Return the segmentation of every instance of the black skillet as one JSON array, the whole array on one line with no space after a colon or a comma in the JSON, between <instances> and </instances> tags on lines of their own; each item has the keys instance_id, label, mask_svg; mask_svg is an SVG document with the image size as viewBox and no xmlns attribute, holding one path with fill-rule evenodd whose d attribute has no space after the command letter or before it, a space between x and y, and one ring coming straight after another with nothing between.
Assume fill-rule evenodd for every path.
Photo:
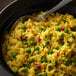
<instances>
[{"instance_id":1,"label":"black skillet","mask_svg":"<svg viewBox=\"0 0 76 76\"><path fill-rule=\"evenodd\" d=\"M5 69L10 73L12 73L10 74L14 76L17 74L15 74L10 70L5 61L3 57L2 52L1 45L3 40L3 36L6 31L10 31L8 30L10 29L12 24L20 17L26 15L30 15L28 14L32 15L30 14L35 13L42 11L48 10L55 6L55 5L61 1L62 0L18 0L18 1L11 3L8 7L1 11L0 18L0 63L2 67L3 65L4 69ZM76 0L74 0L74 1L64 7L57 11L64 14L67 13L74 15L75 18L76 16Z\"/></svg>"}]
</instances>

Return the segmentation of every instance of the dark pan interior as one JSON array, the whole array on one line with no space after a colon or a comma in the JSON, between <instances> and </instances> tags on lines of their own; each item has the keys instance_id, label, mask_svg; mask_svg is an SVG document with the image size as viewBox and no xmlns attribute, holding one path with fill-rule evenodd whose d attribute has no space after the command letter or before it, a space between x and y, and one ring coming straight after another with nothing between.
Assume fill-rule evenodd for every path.
<instances>
[{"instance_id":1,"label":"dark pan interior","mask_svg":"<svg viewBox=\"0 0 76 76\"><path fill-rule=\"evenodd\" d=\"M0 62L5 69L7 69L7 71L14 75L16 74L13 74L13 73L9 68L4 60L2 53L1 47L3 40L4 33L7 31L9 31L9 30L15 21L20 17L26 15L31 15L32 13L36 13L42 11L48 10L55 6L55 5L61 1L62 0L18 0L18 1L14 3L9 7L5 10L4 10L0 16ZM76 18L76 0L75 1L67 5L63 8L62 8L59 10L57 11L64 14L67 13L74 15Z\"/></svg>"}]
</instances>

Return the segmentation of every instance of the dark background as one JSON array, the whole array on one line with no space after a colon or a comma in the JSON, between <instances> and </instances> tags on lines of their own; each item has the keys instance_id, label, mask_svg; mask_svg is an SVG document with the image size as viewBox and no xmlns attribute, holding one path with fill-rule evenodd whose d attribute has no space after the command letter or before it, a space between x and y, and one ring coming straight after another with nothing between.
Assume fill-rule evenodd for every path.
<instances>
[{"instance_id":1,"label":"dark background","mask_svg":"<svg viewBox=\"0 0 76 76\"><path fill-rule=\"evenodd\" d=\"M0 0L0 11L11 2L15 0ZM4 69L3 68L0 64L0 76L12 76Z\"/></svg>"}]
</instances>

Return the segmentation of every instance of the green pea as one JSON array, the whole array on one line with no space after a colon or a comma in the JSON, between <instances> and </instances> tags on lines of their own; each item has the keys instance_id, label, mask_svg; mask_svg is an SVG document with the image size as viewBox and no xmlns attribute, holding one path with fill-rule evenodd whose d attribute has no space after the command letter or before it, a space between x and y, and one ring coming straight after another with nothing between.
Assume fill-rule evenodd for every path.
<instances>
[{"instance_id":1,"label":"green pea","mask_svg":"<svg viewBox=\"0 0 76 76\"><path fill-rule=\"evenodd\" d=\"M68 66L69 64L69 62L64 62L64 65Z\"/></svg>"},{"instance_id":2,"label":"green pea","mask_svg":"<svg viewBox=\"0 0 76 76\"><path fill-rule=\"evenodd\" d=\"M46 45L50 44L49 43L49 41L46 41Z\"/></svg>"},{"instance_id":3,"label":"green pea","mask_svg":"<svg viewBox=\"0 0 76 76\"><path fill-rule=\"evenodd\" d=\"M61 37L64 37L64 33L63 34L62 32Z\"/></svg>"},{"instance_id":4,"label":"green pea","mask_svg":"<svg viewBox=\"0 0 76 76\"><path fill-rule=\"evenodd\" d=\"M30 45L34 45L34 41L30 41Z\"/></svg>"},{"instance_id":5,"label":"green pea","mask_svg":"<svg viewBox=\"0 0 76 76\"><path fill-rule=\"evenodd\" d=\"M35 47L35 51L38 51L39 49L39 47Z\"/></svg>"},{"instance_id":6,"label":"green pea","mask_svg":"<svg viewBox=\"0 0 76 76\"><path fill-rule=\"evenodd\" d=\"M70 32L69 31L68 28L64 29L65 34L66 33Z\"/></svg>"},{"instance_id":7,"label":"green pea","mask_svg":"<svg viewBox=\"0 0 76 76\"><path fill-rule=\"evenodd\" d=\"M51 50L50 49L49 54L53 54L53 51Z\"/></svg>"},{"instance_id":8,"label":"green pea","mask_svg":"<svg viewBox=\"0 0 76 76\"><path fill-rule=\"evenodd\" d=\"M53 68L50 66L48 66L49 71Z\"/></svg>"},{"instance_id":9,"label":"green pea","mask_svg":"<svg viewBox=\"0 0 76 76\"><path fill-rule=\"evenodd\" d=\"M16 54L18 53L14 52L12 53L12 57L16 57L18 55Z\"/></svg>"},{"instance_id":10,"label":"green pea","mask_svg":"<svg viewBox=\"0 0 76 76\"><path fill-rule=\"evenodd\" d=\"M28 70L27 66L26 68L25 66L22 70L23 72L27 72Z\"/></svg>"},{"instance_id":11,"label":"green pea","mask_svg":"<svg viewBox=\"0 0 76 76\"><path fill-rule=\"evenodd\" d=\"M24 25L23 27L22 25L22 29L25 30L28 28Z\"/></svg>"},{"instance_id":12,"label":"green pea","mask_svg":"<svg viewBox=\"0 0 76 76\"><path fill-rule=\"evenodd\" d=\"M37 43L38 42L32 41L30 41L30 45L36 45Z\"/></svg>"},{"instance_id":13,"label":"green pea","mask_svg":"<svg viewBox=\"0 0 76 76\"><path fill-rule=\"evenodd\" d=\"M74 35L72 34L70 34L70 37L74 38Z\"/></svg>"},{"instance_id":14,"label":"green pea","mask_svg":"<svg viewBox=\"0 0 76 76\"><path fill-rule=\"evenodd\" d=\"M74 63L76 63L76 58L71 58L71 62Z\"/></svg>"},{"instance_id":15,"label":"green pea","mask_svg":"<svg viewBox=\"0 0 76 76\"><path fill-rule=\"evenodd\" d=\"M47 62L47 59L46 58L42 58L41 61L43 62Z\"/></svg>"},{"instance_id":16,"label":"green pea","mask_svg":"<svg viewBox=\"0 0 76 76\"><path fill-rule=\"evenodd\" d=\"M31 49L29 48L27 48L26 51L27 53L31 53Z\"/></svg>"},{"instance_id":17,"label":"green pea","mask_svg":"<svg viewBox=\"0 0 76 76\"><path fill-rule=\"evenodd\" d=\"M61 30L58 26L56 29L56 31L60 31Z\"/></svg>"},{"instance_id":18,"label":"green pea","mask_svg":"<svg viewBox=\"0 0 76 76\"><path fill-rule=\"evenodd\" d=\"M63 20L64 23L66 23L66 20Z\"/></svg>"},{"instance_id":19,"label":"green pea","mask_svg":"<svg viewBox=\"0 0 76 76\"><path fill-rule=\"evenodd\" d=\"M63 47L59 46L59 50L60 49Z\"/></svg>"},{"instance_id":20,"label":"green pea","mask_svg":"<svg viewBox=\"0 0 76 76\"><path fill-rule=\"evenodd\" d=\"M27 43L27 41L22 41L23 45L26 45Z\"/></svg>"}]
</instances>

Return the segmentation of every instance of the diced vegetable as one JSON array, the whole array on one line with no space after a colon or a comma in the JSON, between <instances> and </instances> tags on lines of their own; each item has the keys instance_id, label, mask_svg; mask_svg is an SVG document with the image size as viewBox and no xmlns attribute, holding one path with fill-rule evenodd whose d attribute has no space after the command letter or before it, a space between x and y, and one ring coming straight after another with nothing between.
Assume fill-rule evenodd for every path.
<instances>
[{"instance_id":1,"label":"diced vegetable","mask_svg":"<svg viewBox=\"0 0 76 76\"><path fill-rule=\"evenodd\" d=\"M35 51L38 51L39 49L39 47L35 47Z\"/></svg>"},{"instance_id":2,"label":"diced vegetable","mask_svg":"<svg viewBox=\"0 0 76 76\"><path fill-rule=\"evenodd\" d=\"M59 56L59 52L57 52L57 58Z\"/></svg>"},{"instance_id":3,"label":"diced vegetable","mask_svg":"<svg viewBox=\"0 0 76 76\"><path fill-rule=\"evenodd\" d=\"M26 45L27 43L27 41L22 41L23 45Z\"/></svg>"},{"instance_id":4,"label":"diced vegetable","mask_svg":"<svg viewBox=\"0 0 76 76\"><path fill-rule=\"evenodd\" d=\"M26 51L27 53L31 53L31 49L29 48L27 48Z\"/></svg>"},{"instance_id":5,"label":"diced vegetable","mask_svg":"<svg viewBox=\"0 0 76 76\"><path fill-rule=\"evenodd\" d=\"M68 28L64 29L65 34L66 33L70 32L69 31Z\"/></svg>"},{"instance_id":6,"label":"diced vegetable","mask_svg":"<svg viewBox=\"0 0 76 76\"><path fill-rule=\"evenodd\" d=\"M49 41L46 41L46 45L50 44L49 43Z\"/></svg>"},{"instance_id":7,"label":"diced vegetable","mask_svg":"<svg viewBox=\"0 0 76 76\"><path fill-rule=\"evenodd\" d=\"M61 26L61 30L64 31L65 27L66 26Z\"/></svg>"},{"instance_id":8,"label":"diced vegetable","mask_svg":"<svg viewBox=\"0 0 76 76\"><path fill-rule=\"evenodd\" d=\"M38 44L41 40L40 38L37 38L37 39Z\"/></svg>"},{"instance_id":9,"label":"diced vegetable","mask_svg":"<svg viewBox=\"0 0 76 76\"><path fill-rule=\"evenodd\" d=\"M38 68L39 71L43 70L41 69L41 65L40 64L36 64L36 65L33 66L37 68Z\"/></svg>"},{"instance_id":10,"label":"diced vegetable","mask_svg":"<svg viewBox=\"0 0 76 76\"><path fill-rule=\"evenodd\" d=\"M30 41L30 45L34 45L34 41Z\"/></svg>"},{"instance_id":11,"label":"diced vegetable","mask_svg":"<svg viewBox=\"0 0 76 76\"><path fill-rule=\"evenodd\" d=\"M64 37L64 33L63 34L62 32L61 37Z\"/></svg>"},{"instance_id":12,"label":"diced vegetable","mask_svg":"<svg viewBox=\"0 0 76 76\"><path fill-rule=\"evenodd\" d=\"M22 29L25 30L28 28L24 25L23 27L22 25Z\"/></svg>"},{"instance_id":13,"label":"diced vegetable","mask_svg":"<svg viewBox=\"0 0 76 76\"><path fill-rule=\"evenodd\" d=\"M50 49L49 54L53 54L53 51L51 50Z\"/></svg>"},{"instance_id":14,"label":"diced vegetable","mask_svg":"<svg viewBox=\"0 0 76 76\"><path fill-rule=\"evenodd\" d=\"M12 52L12 57L16 57L17 55L17 53L16 52Z\"/></svg>"},{"instance_id":15,"label":"diced vegetable","mask_svg":"<svg viewBox=\"0 0 76 76\"><path fill-rule=\"evenodd\" d=\"M74 36L71 32L70 37L74 38Z\"/></svg>"},{"instance_id":16,"label":"diced vegetable","mask_svg":"<svg viewBox=\"0 0 76 76\"><path fill-rule=\"evenodd\" d=\"M71 62L74 63L76 63L76 58L71 58Z\"/></svg>"},{"instance_id":17,"label":"diced vegetable","mask_svg":"<svg viewBox=\"0 0 76 76\"><path fill-rule=\"evenodd\" d=\"M61 30L58 26L56 29L56 31L60 31Z\"/></svg>"},{"instance_id":18,"label":"diced vegetable","mask_svg":"<svg viewBox=\"0 0 76 76\"><path fill-rule=\"evenodd\" d=\"M28 70L27 66L26 68L25 66L22 70L23 72L27 72Z\"/></svg>"},{"instance_id":19,"label":"diced vegetable","mask_svg":"<svg viewBox=\"0 0 76 76\"><path fill-rule=\"evenodd\" d=\"M68 66L69 64L69 62L64 62L64 65Z\"/></svg>"},{"instance_id":20,"label":"diced vegetable","mask_svg":"<svg viewBox=\"0 0 76 76\"><path fill-rule=\"evenodd\" d=\"M47 62L47 59L46 58L42 58L41 61L43 62Z\"/></svg>"},{"instance_id":21,"label":"diced vegetable","mask_svg":"<svg viewBox=\"0 0 76 76\"><path fill-rule=\"evenodd\" d=\"M63 47L59 46L59 50Z\"/></svg>"},{"instance_id":22,"label":"diced vegetable","mask_svg":"<svg viewBox=\"0 0 76 76\"><path fill-rule=\"evenodd\" d=\"M45 31L45 29L41 27L40 29L41 31Z\"/></svg>"}]
</instances>

